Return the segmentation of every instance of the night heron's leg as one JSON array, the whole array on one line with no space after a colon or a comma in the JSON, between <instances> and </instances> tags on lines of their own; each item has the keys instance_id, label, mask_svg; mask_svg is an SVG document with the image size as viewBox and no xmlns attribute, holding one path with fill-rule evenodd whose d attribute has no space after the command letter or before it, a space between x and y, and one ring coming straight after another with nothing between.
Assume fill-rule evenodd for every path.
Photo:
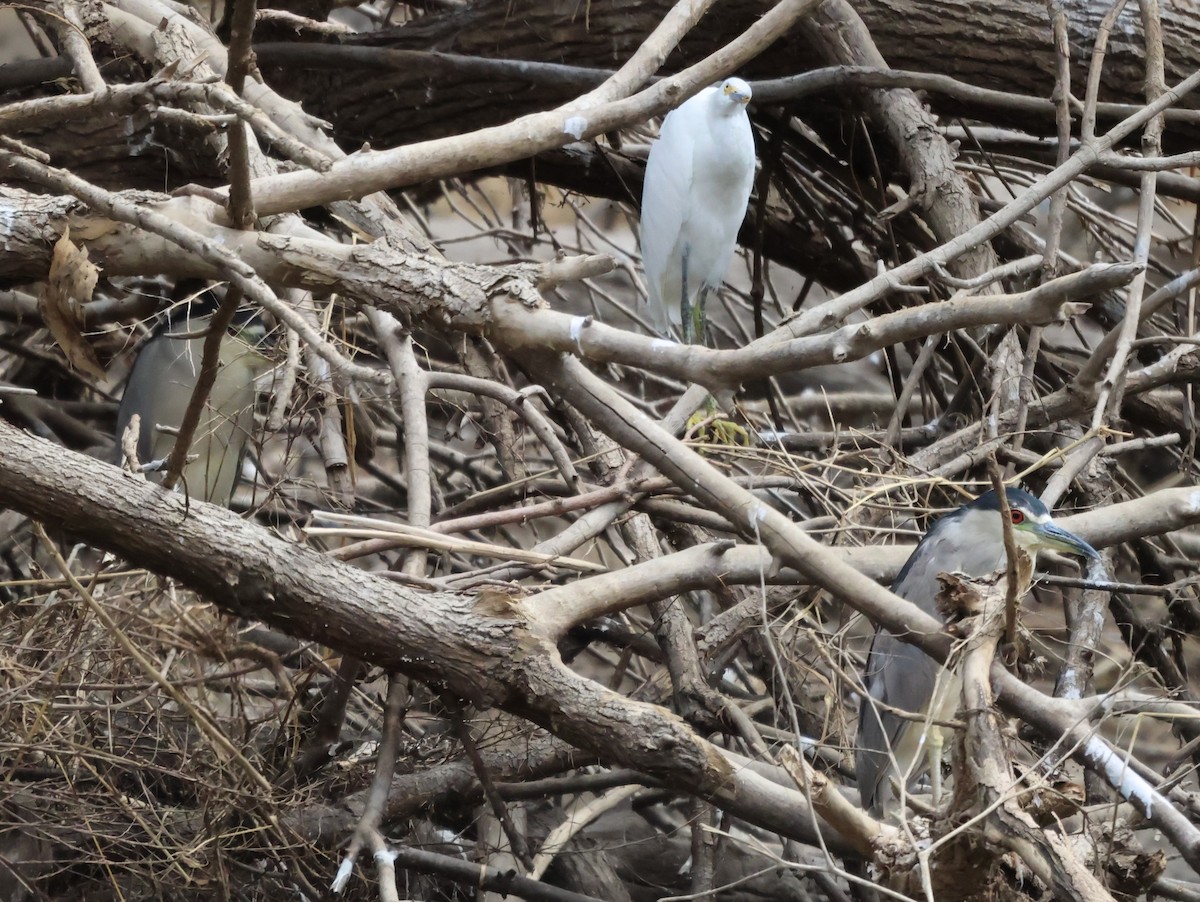
<instances>
[{"instance_id":1,"label":"night heron's leg","mask_svg":"<svg viewBox=\"0 0 1200 902\"><path fill-rule=\"evenodd\" d=\"M685 247L681 255L681 296L680 300L682 337L683 343L690 344L694 342L694 325L691 304L689 300L688 275L689 248Z\"/></svg>"},{"instance_id":2,"label":"night heron's leg","mask_svg":"<svg viewBox=\"0 0 1200 902\"><path fill-rule=\"evenodd\" d=\"M942 789L942 761L944 742L941 729L935 725L931 725L926 735L926 753L928 757L929 770L931 783L931 804L936 808L940 804Z\"/></svg>"}]
</instances>

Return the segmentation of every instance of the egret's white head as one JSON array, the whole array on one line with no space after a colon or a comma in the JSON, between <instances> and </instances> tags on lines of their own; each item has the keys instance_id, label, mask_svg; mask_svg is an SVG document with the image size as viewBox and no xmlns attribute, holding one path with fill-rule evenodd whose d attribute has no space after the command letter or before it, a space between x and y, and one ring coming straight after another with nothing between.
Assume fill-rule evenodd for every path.
<instances>
[{"instance_id":1,"label":"egret's white head","mask_svg":"<svg viewBox=\"0 0 1200 902\"><path fill-rule=\"evenodd\" d=\"M743 106L747 104L752 97L752 91L748 83L738 77L731 77L723 82L719 89L722 95L734 103Z\"/></svg>"}]
</instances>

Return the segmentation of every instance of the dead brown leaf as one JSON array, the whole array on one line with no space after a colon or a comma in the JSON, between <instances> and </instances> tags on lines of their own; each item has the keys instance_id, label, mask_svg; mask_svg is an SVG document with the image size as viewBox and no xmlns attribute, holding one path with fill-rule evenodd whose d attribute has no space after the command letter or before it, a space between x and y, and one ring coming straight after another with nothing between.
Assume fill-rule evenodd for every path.
<instances>
[{"instance_id":1,"label":"dead brown leaf","mask_svg":"<svg viewBox=\"0 0 1200 902\"><path fill-rule=\"evenodd\" d=\"M39 298L39 310L45 323L64 352L72 368L98 379L103 379L105 374L92 347L83 334L81 327L83 320L81 305L91 299L98 277L98 268L88 260L86 251L78 247L70 240L68 227L54 247L48 280Z\"/></svg>"}]
</instances>

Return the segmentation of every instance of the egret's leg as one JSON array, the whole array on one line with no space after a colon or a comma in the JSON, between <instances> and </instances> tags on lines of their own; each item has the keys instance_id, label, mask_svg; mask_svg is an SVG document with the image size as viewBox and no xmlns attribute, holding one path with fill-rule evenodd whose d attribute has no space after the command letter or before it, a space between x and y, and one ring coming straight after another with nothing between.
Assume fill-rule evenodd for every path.
<instances>
[{"instance_id":1,"label":"egret's leg","mask_svg":"<svg viewBox=\"0 0 1200 902\"><path fill-rule=\"evenodd\" d=\"M694 340L694 325L691 305L689 299L688 272L689 249L685 247L681 255L681 296L680 301L681 317L682 339L685 344L691 344Z\"/></svg>"},{"instance_id":2,"label":"egret's leg","mask_svg":"<svg viewBox=\"0 0 1200 902\"><path fill-rule=\"evenodd\" d=\"M940 803L942 788L942 767L941 769L944 742L941 730L938 726L931 726L926 735L926 752L928 759L932 793L931 804L936 808Z\"/></svg>"},{"instance_id":3,"label":"egret's leg","mask_svg":"<svg viewBox=\"0 0 1200 902\"><path fill-rule=\"evenodd\" d=\"M707 286L703 286L698 293L697 298L697 303L693 311L693 330L695 338L695 343L707 345L705 327L706 303L709 290Z\"/></svg>"}]
</instances>

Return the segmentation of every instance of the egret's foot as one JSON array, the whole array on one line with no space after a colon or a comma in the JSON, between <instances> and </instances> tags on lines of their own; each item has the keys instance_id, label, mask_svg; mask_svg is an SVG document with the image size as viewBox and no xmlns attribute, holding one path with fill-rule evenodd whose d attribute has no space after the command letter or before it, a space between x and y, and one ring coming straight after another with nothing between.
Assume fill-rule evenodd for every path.
<instances>
[{"instance_id":1,"label":"egret's foot","mask_svg":"<svg viewBox=\"0 0 1200 902\"><path fill-rule=\"evenodd\" d=\"M931 787L931 807L936 810L941 806L943 790L942 767L942 761L944 745L944 738L939 727L931 727L926 739L926 749Z\"/></svg>"},{"instance_id":2,"label":"egret's foot","mask_svg":"<svg viewBox=\"0 0 1200 902\"><path fill-rule=\"evenodd\" d=\"M715 418L709 427L712 431L716 443L733 446L751 447L752 437L749 431L737 423L723 418Z\"/></svg>"},{"instance_id":3,"label":"egret's foot","mask_svg":"<svg viewBox=\"0 0 1200 902\"><path fill-rule=\"evenodd\" d=\"M685 436L699 443L731 446L750 447L752 443L751 433L740 425L713 412L707 410L695 412L688 421Z\"/></svg>"}]
</instances>

